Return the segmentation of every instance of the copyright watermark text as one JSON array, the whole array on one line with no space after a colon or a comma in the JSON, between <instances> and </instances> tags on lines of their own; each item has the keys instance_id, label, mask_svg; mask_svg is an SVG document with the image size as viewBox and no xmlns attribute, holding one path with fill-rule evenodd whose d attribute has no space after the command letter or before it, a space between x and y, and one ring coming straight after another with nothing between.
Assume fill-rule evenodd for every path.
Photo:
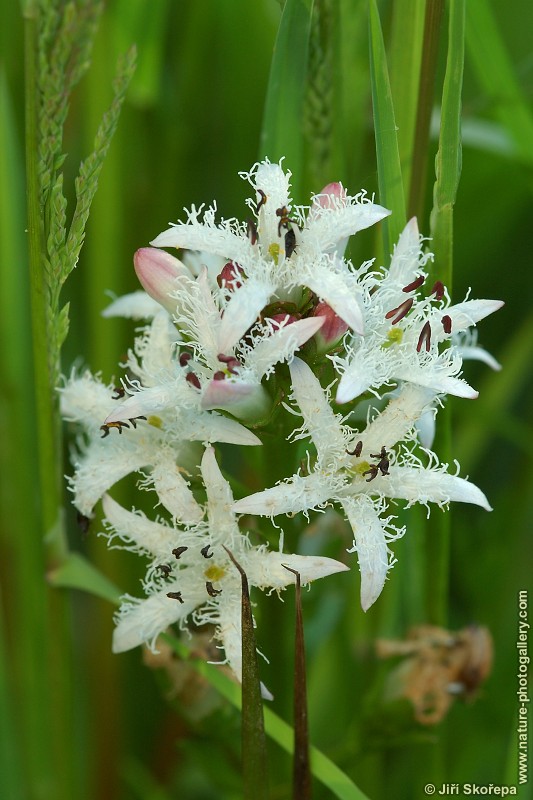
<instances>
[{"instance_id":1,"label":"copyright watermark text","mask_svg":"<svg viewBox=\"0 0 533 800\"><path fill-rule=\"evenodd\" d=\"M526 784L528 780L528 743L529 721L529 705L530 699L528 691L528 683L530 659L528 653L528 645L530 624L528 618L528 592L522 589L518 594L518 626L516 647L518 656L517 673L517 690L518 706L517 713L518 717L517 732L518 739L517 744L518 762L517 767L519 784Z\"/></svg>"},{"instance_id":2,"label":"copyright watermark text","mask_svg":"<svg viewBox=\"0 0 533 800\"><path fill-rule=\"evenodd\" d=\"M472 796L490 795L503 797L517 795L517 787L508 785L467 783L445 783L438 786L431 784L427 784L424 788L424 793L429 796L433 795L448 796Z\"/></svg>"}]
</instances>

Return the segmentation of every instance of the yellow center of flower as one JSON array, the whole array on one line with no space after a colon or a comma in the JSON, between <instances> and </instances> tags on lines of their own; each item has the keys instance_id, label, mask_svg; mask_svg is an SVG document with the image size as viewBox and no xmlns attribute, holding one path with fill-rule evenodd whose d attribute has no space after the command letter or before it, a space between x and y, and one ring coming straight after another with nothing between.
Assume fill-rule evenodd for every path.
<instances>
[{"instance_id":1,"label":"yellow center of flower","mask_svg":"<svg viewBox=\"0 0 533 800\"><path fill-rule=\"evenodd\" d=\"M359 463L350 466L350 467L346 468L346 472L351 476L355 476L357 475L362 476L365 472L369 470L371 465L365 460L357 462Z\"/></svg>"},{"instance_id":2,"label":"yellow center of flower","mask_svg":"<svg viewBox=\"0 0 533 800\"><path fill-rule=\"evenodd\" d=\"M382 344L382 348L386 349L392 346L392 345L401 343L403 336L403 330L398 327L392 327L387 334L386 341Z\"/></svg>"},{"instance_id":3,"label":"yellow center of flower","mask_svg":"<svg viewBox=\"0 0 533 800\"><path fill-rule=\"evenodd\" d=\"M278 264L280 252L280 247L279 243L272 243L268 248L268 252L272 258L275 263Z\"/></svg>"},{"instance_id":4,"label":"yellow center of flower","mask_svg":"<svg viewBox=\"0 0 533 800\"><path fill-rule=\"evenodd\" d=\"M204 574L206 579L211 582L215 582L221 580L225 576L226 572L224 568L219 566L215 564L211 564L205 571Z\"/></svg>"}]
</instances>

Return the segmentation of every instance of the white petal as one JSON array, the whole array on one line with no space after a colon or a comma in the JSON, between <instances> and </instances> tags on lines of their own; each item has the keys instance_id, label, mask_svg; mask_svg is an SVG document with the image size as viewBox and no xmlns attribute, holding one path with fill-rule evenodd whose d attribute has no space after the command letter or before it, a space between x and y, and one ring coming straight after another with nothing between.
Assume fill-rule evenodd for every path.
<instances>
[{"instance_id":1,"label":"white petal","mask_svg":"<svg viewBox=\"0 0 533 800\"><path fill-rule=\"evenodd\" d=\"M60 395L60 405L62 417L68 421L82 422L86 428L99 428L105 418L116 403L112 398L114 391L113 386L107 386L92 376L89 372L85 372L83 376L76 378L71 378L64 387L59 389Z\"/></svg>"},{"instance_id":2,"label":"white petal","mask_svg":"<svg viewBox=\"0 0 533 800\"><path fill-rule=\"evenodd\" d=\"M463 502L478 505L488 511L492 510L485 495L477 486L465 479L434 469L394 466L389 476L379 477L376 489L385 496L408 500L412 503L416 502L425 503L432 502L440 504L445 504L451 501Z\"/></svg>"},{"instance_id":3,"label":"white petal","mask_svg":"<svg viewBox=\"0 0 533 800\"><path fill-rule=\"evenodd\" d=\"M250 584L261 589L273 588L280 589L296 583L296 576L284 567L289 567L299 573L302 586L310 582L338 572L349 571L349 566L328 557L291 555L277 552L261 551L256 550L250 556L247 562L246 569L247 576Z\"/></svg>"},{"instance_id":4,"label":"white petal","mask_svg":"<svg viewBox=\"0 0 533 800\"><path fill-rule=\"evenodd\" d=\"M192 492L189 488L188 483L182 475L176 462L175 455L168 452L163 452L158 457L157 462L152 466L151 477L159 500L170 513L178 520L187 525L193 525L199 523L203 518L203 511L201 507L196 501Z\"/></svg>"},{"instance_id":5,"label":"white petal","mask_svg":"<svg viewBox=\"0 0 533 800\"><path fill-rule=\"evenodd\" d=\"M105 494L102 499L103 510L106 517L121 538L136 545L141 550L149 553L155 557L167 557L175 543L175 531L167 526L152 521L140 514L128 511L112 499L109 495Z\"/></svg>"},{"instance_id":6,"label":"white petal","mask_svg":"<svg viewBox=\"0 0 533 800\"><path fill-rule=\"evenodd\" d=\"M76 465L76 473L72 482L72 486L74 494L74 504L79 511L86 516L90 515L95 504L113 485L127 475L149 465L154 456L154 452L149 448L140 448L135 444L126 440L128 432L124 431L120 442L112 441L109 437L103 442L99 439L93 440L89 446L82 461Z\"/></svg>"},{"instance_id":7,"label":"white petal","mask_svg":"<svg viewBox=\"0 0 533 800\"><path fill-rule=\"evenodd\" d=\"M486 350L478 346L458 346L457 349L464 361L465 360L475 360L482 361L495 371L500 371L502 367L500 363Z\"/></svg>"},{"instance_id":8,"label":"white petal","mask_svg":"<svg viewBox=\"0 0 533 800\"><path fill-rule=\"evenodd\" d=\"M239 340L257 319L261 311L267 304L275 288L274 285L265 280L252 277L234 292L226 308L221 322L219 342L220 353L229 354Z\"/></svg>"},{"instance_id":9,"label":"white petal","mask_svg":"<svg viewBox=\"0 0 533 800\"><path fill-rule=\"evenodd\" d=\"M232 510L233 498L230 485L223 476L218 465L213 448L207 447L203 455L201 467L202 475L206 489L208 500L207 508L210 527L216 537L220 535L220 529L229 526L235 526L235 516Z\"/></svg>"},{"instance_id":10,"label":"white petal","mask_svg":"<svg viewBox=\"0 0 533 800\"><path fill-rule=\"evenodd\" d=\"M504 301L480 299L481 300L472 300L450 306L445 312L452 319L452 334L466 329L484 318L490 314L498 310L504 305Z\"/></svg>"},{"instance_id":11,"label":"white petal","mask_svg":"<svg viewBox=\"0 0 533 800\"><path fill-rule=\"evenodd\" d=\"M246 360L247 366L251 366L259 379L268 373L279 362L289 360L296 350L316 333L322 326L324 322L324 317L310 317L286 325L258 343Z\"/></svg>"},{"instance_id":12,"label":"white petal","mask_svg":"<svg viewBox=\"0 0 533 800\"><path fill-rule=\"evenodd\" d=\"M306 430L310 433L319 455L322 461L326 462L340 458L346 451L346 442L339 417L335 415L319 382L309 366L299 358L295 357L290 365L290 370L294 394L304 420Z\"/></svg>"},{"instance_id":13,"label":"white petal","mask_svg":"<svg viewBox=\"0 0 533 800\"><path fill-rule=\"evenodd\" d=\"M142 416L157 414L171 407L176 405L178 395L175 386L167 386L160 385L152 387L144 388L137 391L126 400L118 405L113 411L105 420L105 424L132 419Z\"/></svg>"},{"instance_id":14,"label":"white petal","mask_svg":"<svg viewBox=\"0 0 533 800\"><path fill-rule=\"evenodd\" d=\"M359 203L352 199L351 203L333 209L324 208L321 213L309 219L305 230L305 243L309 242L318 252L334 252L339 242L363 229L367 228L388 216L391 212L381 206L371 203Z\"/></svg>"},{"instance_id":15,"label":"white petal","mask_svg":"<svg viewBox=\"0 0 533 800\"><path fill-rule=\"evenodd\" d=\"M363 442L364 452L379 452L381 447L385 446L388 450L397 442L403 440L418 419L430 406L435 397L435 392L412 384L405 384L401 389L398 395L392 399L384 410L374 418L360 437Z\"/></svg>"},{"instance_id":16,"label":"white petal","mask_svg":"<svg viewBox=\"0 0 533 800\"><path fill-rule=\"evenodd\" d=\"M197 412L189 411L180 415L179 424L179 434L188 441L222 442L246 446L261 445L261 440L243 425L234 420L225 417L214 412Z\"/></svg>"},{"instance_id":17,"label":"white petal","mask_svg":"<svg viewBox=\"0 0 533 800\"><path fill-rule=\"evenodd\" d=\"M315 265L311 273L306 273L300 281L318 295L319 299L325 301L346 324L356 333L362 335L364 331L364 321L359 298L354 290L354 283L339 273L328 269L323 265Z\"/></svg>"},{"instance_id":18,"label":"white petal","mask_svg":"<svg viewBox=\"0 0 533 800\"><path fill-rule=\"evenodd\" d=\"M419 231L416 217L413 217L406 225L401 234L395 247L390 266L385 279L387 283L392 282L397 283L403 287L409 284L414 280L419 263L420 245Z\"/></svg>"},{"instance_id":19,"label":"white petal","mask_svg":"<svg viewBox=\"0 0 533 800\"><path fill-rule=\"evenodd\" d=\"M389 567L389 549L387 545L386 534L379 517L370 498L363 496L357 498L346 498L342 500L343 507L354 534L354 548L357 553L361 579L361 606L365 612L377 600L383 588Z\"/></svg>"},{"instance_id":20,"label":"white petal","mask_svg":"<svg viewBox=\"0 0 533 800\"><path fill-rule=\"evenodd\" d=\"M117 618L117 624L113 634L113 642L112 649L114 653L120 653L131 649L143 643L153 644L157 636L161 633L170 625L186 617L203 601L205 593L205 587L201 586L203 591L185 593L183 604L172 598L167 597L167 590L180 591L180 585L169 583L164 591L159 592L145 599L126 603L119 611Z\"/></svg>"},{"instance_id":21,"label":"white petal","mask_svg":"<svg viewBox=\"0 0 533 800\"><path fill-rule=\"evenodd\" d=\"M347 367L339 382L335 399L337 403L342 404L358 397L365 392L371 387L384 382L379 378L377 359L374 366L367 359L359 361L357 354Z\"/></svg>"},{"instance_id":22,"label":"white petal","mask_svg":"<svg viewBox=\"0 0 533 800\"><path fill-rule=\"evenodd\" d=\"M425 449L431 449L434 440L436 427L436 413L435 409L431 408L424 412L416 422L415 425L420 443Z\"/></svg>"},{"instance_id":23,"label":"white petal","mask_svg":"<svg viewBox=\"0 0 533 800\"><path fill-rule=\"evenodd\" d=\"M412 383L433 391L436 394L449 394L466 399L476 399L480 394L463 379L458 377L450 376L445 369L440 369L418 365L406 364L408 365L401 365L394 371L394 379Z\"/></svg>"},{"instance_id":24,"label":"white petal","mask_svg":"<svg viewBox=\"0 0 533 800\"><path fill-rule=\"evenodd\" d=\"M276 486L243 498L234 504L233 509L236 513L247 513L265 516L275 516L282 513L294 513L314 508L321 505L334 496L336 490L343 485L343 479L335 476L326 476L319 473L312 473L307 476L295 475L289 480Z\"/></svg>"},{"instance_id":25,"label":"white petal","mask_svg":"<svg viewBox=\"0 0 533 800\"><path fill-rule=\"evenodd\" d=\"M136 292L121 296L114 301L101 312L103 317L120 317L136 319L151 319L157 314L161 312L161 305L144 291L136 291Z\"/></svg>"},{"instance_id":26,"label":"white petal","mask_svg":"<svg viewBox=\"0 0 533 800\"><path fill-rule=\"evenodd\" d=\"M172 247L203 251L207 253L220 256L240 264L252 255L251 245L244 235L236 234L227 228L195 222L186 224L180 222L158 235L150 244L156 247Z\"/></svg>"}]
</instances>

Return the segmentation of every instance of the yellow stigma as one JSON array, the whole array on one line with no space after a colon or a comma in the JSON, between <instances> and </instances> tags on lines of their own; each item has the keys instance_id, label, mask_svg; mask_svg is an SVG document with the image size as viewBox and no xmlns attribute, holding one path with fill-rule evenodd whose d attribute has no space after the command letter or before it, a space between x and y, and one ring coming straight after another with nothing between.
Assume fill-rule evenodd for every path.
<instances>
[{"instance_id":1,"label":"yellow stigma","mask_svg":"<svg viewBox=\"0 0 533 800\"><path fill-rule=\"evenodd\" d=\"M354 476L357 475L361 476L370 469L370 464L366 461L363 460L358 462L358 463L346 468L346 472L350 475Z\"/></svg>"},{"instance_id":2,"label":"yellow stigma","mask_svg":"<svg viewBox=\"0 0 533 800\"><path fill-rule=\"evenodd\" d=\"M401 343L403 336L403 330L398 327L392 327L387 334L387 340L382 344L382 348L386 349L392 346L392 345Z\"/></svg>"},{"instance_id":3,"label":"yellow stigma","mask_svg":"<svg viewBox=\"0 0 533 800\"><path fill-rule=\"evenodd\" d=\"M154 427L158 428L162 428L163 424L162 420L159 416L150 415L147 419L148 424L152 425Z\"/></svg>"},{"instance_id":4,"label":"yellow stigma","mask_svg":"<svg viewBox=\"0 0 533 800\"><path fill-rule=\"evenodd\" d=\"M215 564L213 564L206 569L204 573L206 579L212 582L215 582L220 580L224 577L226 573L225 569Z\"/></svg>"},{"instance_id":5,"label":"yellow stigma","mask_svg":"<svg viewBox=\"0 0 533 800\"><path fill-rule=\"evenodd\" d=\"M280 245L277 243L272 243L268 248L268 252L276 264L278 264L279 257L280 251Z\"/></svg>"}]
</instances>

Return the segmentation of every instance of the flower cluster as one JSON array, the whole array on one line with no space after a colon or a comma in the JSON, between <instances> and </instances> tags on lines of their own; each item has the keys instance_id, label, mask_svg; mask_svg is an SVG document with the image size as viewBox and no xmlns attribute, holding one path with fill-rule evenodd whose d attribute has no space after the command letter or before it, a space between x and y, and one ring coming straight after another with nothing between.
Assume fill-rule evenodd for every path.
<instances>
[{"instance_id":1,"label":"flower cluster","mask_svg":"<svg viewBox=\"0 0 533 800\"><path fill-rule=\"evenodd\" d=\"M452 499L491 509L482 491L440 462L430 448L436 415L446 393L472 399L478 394L461 376L463 357L481 358L497 369L495 361L476 344L470 328L502 305L499 301L469 300L453 305L443 284L429 285L425 266L431 257L413 219L402 232L387 269L375 269L372 260L356 268L344 257L348 237L383 220L390 212L361 194L350 197L340 183L331 183L305 207L293 206L290 195L290 173L266 160L242 175L254 189L248 221L216 220L216 207L187 210L185 220L171 227L135 254L134 265L143 290L115 300L104 314L145 320L124 365L126 371L119 387L105 386L97 375L72 375L61 391L63 416L82 426L71 484L76 508L87 517L101 498L109 540L148 558L143 600L126 596L117 616L113 650L123 651L144 642L152 645L169 624L212 623L233 672L240 677L240 579L228 553L242 566L252 587L279 591L294 581L297 570L303 584L348 568L329 558L285 554L254 542L242 524L252 516L305 515L334 504L351 524L361 577L361 603L365 611L377 600L394 559L389 544L404 534L391 511L391 502L448 504ZM248 468L249 486L264 487L235 501L230 483L220 472L213 445L244 448L259 447L281 429L280 416L295 423L286 448L286 470L272 487ZM108 495L114 484L128 474L139 474L139 488L154 490L163 515L151 521L142 512L123 509ZM303 466L298 439L308 441ZM177 248L176 256L160 248Z\"/></svg>"}]
</instances>

